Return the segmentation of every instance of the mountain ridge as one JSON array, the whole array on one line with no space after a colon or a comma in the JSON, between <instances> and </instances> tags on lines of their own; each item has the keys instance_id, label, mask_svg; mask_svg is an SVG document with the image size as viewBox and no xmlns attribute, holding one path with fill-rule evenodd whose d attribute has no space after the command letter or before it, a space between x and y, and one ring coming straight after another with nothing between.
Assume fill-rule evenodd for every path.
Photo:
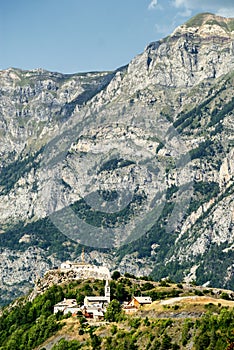
<instances>
[{"instance_id":1,"label":"mountain ridge","mask_svg":"<svg viewBox=\"0 0 234 350\"><path fill-rule=\"evenodd\" d=\"M39 69L31 72L11 69L0 72L1 87L0 128L1 169L0 178L1 200L1 249L3 256L0 261L2 294L11 299L10 293L20 292L40 273L59 263L68 256L76 257L83 246L65 232L61 232L50 220L51 214L70 207L80 219L94 228L111 229L122 238L125 232L135 234L139 226L144 234L136 240L113 250L87 248L86 253L88 260L106 264L111 268L140 275L151 274L157 279L169 276L178 280L184 278L197 279L200 284L211 282L214 286L233 288L233 196L233 118L234 46L232 37L227 33L225 40L215 24L209 24L219 36L208 40L187 28L186 36L178 32L158 42L149 44L143 53L134 58L128 65L111 72L96 72L64 75ZM90 191L100 190L108 208L121 188L121 182L135 191L131 200L122 211L110 214L93 209L85 200L88 186ZM167 224L181 197L181 190L190 180L192 174L193 192L187 212L177 216L181 219L175 230L170 234L166 231ZM153 225L140 225L139 219L146 219L154 203L155 187L162 190L158 200L163 209ZM41 165L42 160L57 152L57 141L61 141L63 159L46 173ZM175 150L181 142L187 151L190 169L179 169ZM152 117L148 127L143 116L145 110ZM100 163L96 172L89 165L99 159ZM140 159L154 159L146 167ZM14 276L9 276L9 266L14 272ZM21 251L25 252L27 259L21 256ZM225 267L219 267L222 260ZM79 129L79 125L84 125L84 129Z\"/></svg>"}]
</instances>

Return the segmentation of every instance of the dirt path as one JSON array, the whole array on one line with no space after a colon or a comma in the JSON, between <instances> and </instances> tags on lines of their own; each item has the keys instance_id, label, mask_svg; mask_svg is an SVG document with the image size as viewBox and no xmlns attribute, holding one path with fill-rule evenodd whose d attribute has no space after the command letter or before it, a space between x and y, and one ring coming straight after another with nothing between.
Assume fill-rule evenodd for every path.
<instances>
[{"instance_id":1,"label":"dirt path","mask_svg":"<svg viewBox=\"0 0 234 350\"><path fill-rule=\"evenodd\" d=\"M214 298L205 296L186 296L184 297L177 297L165 300L159 301L161 302L156 302L157 305L168 305L177 303L198 304L205 304L212 303L216 305L220 303L223 306L227 306L234 307L234 301L227 300ZM154 304L153 302L152 306Z\"/></svg>"}]
</instances>

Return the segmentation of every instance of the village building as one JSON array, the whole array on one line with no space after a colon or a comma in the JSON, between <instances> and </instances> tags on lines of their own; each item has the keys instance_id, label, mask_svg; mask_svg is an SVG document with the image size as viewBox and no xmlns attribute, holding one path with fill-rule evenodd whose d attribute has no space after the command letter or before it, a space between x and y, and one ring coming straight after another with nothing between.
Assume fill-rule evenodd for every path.
<instances>
[{"instance_id":1,"label":"village building","mask_svg":"<svg viewBox=\"0 0 234 350\"><path fill-rule=\"evenodd\" d=\"M60 311L66 314L70 312L73 314L79 310L80 310L79 305L78 307L76 299L68 299L64 298L64 300L60 302L55 305L54 306L54 314L55 314Z\"/></svg>"},{"instance_id":2,"label":"village building","mask_svg":"<svg viewBox=\"0 0 234 350\"><path fill-rule=\"evenodd\" d=\"M129 302L125 302L122 306L122 310L126 313L124 314L133 314L137 312L141 306L148 305L152 303L152 301L151 297L145 296L147 297L137 297L133 296L131 300Z\"/></svg>"},{"instance_id":3,"label":"village building","mask_svg":"<svg viewBox=\"0 0 234 350\"><path fill-rule=\"evenodd\" d=\"M126 314L133 314L137 312L138 310L139 309L135 306L125 305L122 307L122 309L125 313Z\"/></svg>"},{"instance_id":4,"label":"village building","mask_svg":"<svg viewBox=\"0 0 234 350\"><path fill-rule=\"evenodd\" d=\"M99 320L103 320L104 318L104 314L106 310L102 308L93 306L89 306L89 307L84 306L82 309L83 316L90 319Z\"/></svg>"},{"instance_id":5,"label":"village building","mask_svg":"<svg viewBox=\"0 0 234 350\"><path fill-rule=\"evenodd\" d=\"M104 296L86 296L84 300L84 306L89 307L87 306L104 307L104 305L108 304L108 299Z\"/></svg>"},{"instance_id":6,"label":"village building","mask_svg":"<svg viewBox=\"0 0 234 350\"><path fill-rule=\"evenodd\" d=\"M137 309L144 305L151 304L152 302L152 301L151 297L145 296L137 297L133 296L131 300L129 302L127 306L129 306L137 308Z\"/></svg>"},{"instance_id":7,"label":"village building","mask_svg":"<svg viewBox=\"0 0 234 350\"><path fill-rule=\"evenodd\" d=\"M81 261L82 262L75 262L67 261L62 263L60 269L61 272L67 272L71 271L76 272L76 278L83 279L92 278L104 280L108 279L109 280L111 278L109 269L107 267L103 266L98 266L89 264L85 262L84 255L84 250L82 250Z\"/></svg>"},{"instance_id":8,"label":"village building","mask_svg":"<svg viewBox=\"0 0 234 350\"><path fill-rule=\"evenodd\" d=\"M100 320L104 320L104 312L100 310L95 310L93 314L93 319L96 321Z\"/></svg>"},{"instance_id":9,"label":"village building","mask_svg":"<svg viewBox=\"0 0 234 350\"><path fill-rule=\"evenodd\" d=\"M77 305L73 305L75 306L70 306L65 309L63 313L65 314L63 315L70 313L73 315L71 316L76 316L79 311L81 311L81 308Z\"/></svg>"}]
</instances>

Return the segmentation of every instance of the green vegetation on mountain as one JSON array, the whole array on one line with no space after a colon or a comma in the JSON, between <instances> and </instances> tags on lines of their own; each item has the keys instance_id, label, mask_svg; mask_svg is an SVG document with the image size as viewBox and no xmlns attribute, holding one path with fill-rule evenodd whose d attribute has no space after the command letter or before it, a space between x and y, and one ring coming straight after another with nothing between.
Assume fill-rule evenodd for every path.
<instances>
[{"instance_id":1,"label":"green vegetation on mountain","mask_svg":"<svg viewBox=\"0 0 234 350\"><path fill-rule=\"evenodd\" d=\"M62 327L57 321L59 315L53 315L53 305L57 302L61 300L61 288L54 286L43 294L39 296L32 302L27 301L24 299L18 301L16 306L9 309L5 309L0 319L0 349L5 350L21 349L30 350L40 344Z\"/></svg>"},{"instance_id":2,"label":"green vegetation on mountain","mask_svg":"<svg viewBox=\"0 0 234 350\"><path fill-rule=\"evenodd\" d=\"M208 13L208 12L206 13L201 13L196 15L186 22L185 25L188 27L197 26L201 26L204 22L208 16L213 16L212 13Z\"/></svg>"},{"instance_id":3,"label":"green vegetation on mountain","mask_svg":"<svg viewBox=\"0 0 234 350\"><path fill-rule=\"evenodd\" d=\"M89 205L86 202L84 198L80 200L71 205L72 210L78 215L78 217L94 227L114 227L122 224L126 224L136 213L138 208L145 202L146 196L142 191L135 190L135 192L131 200L122 210L112 213L108 213L95 210ZM102 197L107 198L109 200L115 198L115 192L104 192L103 194L101 193Z\"/></svg>"},{"instance_id":4,"label":"green vegetation on mountain","mask_svg":"<svg viewBox=\"0 0 234 350\"><path fill-rule=\"evenodd\" d=\"M220 127L216 129L218 134L222 130L220 122L229 114L233 112L234 106L234 99L233 97L225 103L221 103L218 99L222 99L226 89L226 83L230 84L230 81L233 81L234 78L228 77L224 85L216 91L214 92L211 91L211 96L205 100L205 101L191 109L190 111L182 112L178 115L173 125L180 133L189 129L190 134L194 129L204 133L201 122L204 124L204 120L207 120L207 127L211 128L218 125ZM217 98L216 106L213 108L214 102ZM211 133L215 136L214 132Z\"/></svg>"},{"instance_id":5,"label":"green vegetation on mountain","mask_svg":"<svg viewBox=\"0 0 234 350\"><path fill-rule=\"evenodd\" d=\"M47 250L47 254L51 254L56 253L59 258L63 260L67 259L69 255L69 252L65 251L62 245L63 242L67 241L67 237L62 234L54 225L49 218L45 218L25 225L21 222L6 231L4 235L0 235L0 243L1 249L5 248L9 248L14 249L21 251L25 251L29 246L34 245L40 248ZM25 234L30 234L31 239L29 243L25 242L20 243L19 240ZM77 251L81 253L81 248ZM70 249L74 249L74 246Z\"/></svg>"},{"instance_id":6,"label":"green vegetation on mountain","mask_svg":"<svg viewBox=\"0 0 234 350\"><path fill-rule=\"evenodd\" d=\"M135 163L134 161L126 160L122 158L119 159L115 158L116 159L112 159L104 163L101 167L98 173L104 171L109 171L124 167L128 166Z\"/></svg>"},{"instance_id":7,"label":"green vegetation on mountain","mask_svg":"<svg viewBox=\"0 0 234 350\"><path fill-rule=\"evenodd\" d=\"M9 193L14 187L18 180L28 173L33 169L35 170L38 166L39 162L37 158L43 150L39 150L34 154L27 154L26 156L22 154L15 160L11 162L2 168L0 174L0 193L1 195L5 195Z\"/></svg>"},{"instance_id":8,"label":"green vegetation on mountain","mask_svg":"<svg viewBox=\"0 0 234 350\"><path fill-rule=\"evenodd\" d=\"M185 26L189 28L190 27L199 27L203 25L203 24L210 25L210 26L217 25L221 27L227 31L228 32L230 32L234 30L234 22L233 18L228 18L228 19L221 17L216 17L214 14L210 13L202 13L198 14L193 17L185 23Z\"/></svg>"}]
</instances>

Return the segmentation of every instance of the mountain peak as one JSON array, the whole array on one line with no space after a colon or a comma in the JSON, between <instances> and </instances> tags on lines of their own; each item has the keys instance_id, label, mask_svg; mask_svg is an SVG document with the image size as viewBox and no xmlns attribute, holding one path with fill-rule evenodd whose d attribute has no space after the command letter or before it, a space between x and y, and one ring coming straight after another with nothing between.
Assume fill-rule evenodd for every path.
<instances>
[{"instance_id":1,"label":"mountain peak","mask_svg":"<svg viewBox=\"0 0 234 350\"><path fill-rule=\"evenodd\" d=\"M182 25L176 28L172 35L173 36L180 34L187 34L185 33L195 34L202 37L214 36L229 37L234 34L234 18L228 18L220 16L210 13L201 13L196 15Z\"/></svg>"},{"instance_id":2,"label":"mountain peak","mask_svg":"<svg viewBox=\"0 0 234 350\"><path fill-rule=\"evenodd\" d=\"M228 18L217 15L210 13L201 13L196 15L186 22L185 25L188 27L200 27L204 25L218 25L222 26L231 31L234 30L234 29L232 26L234 23L234 18ZM230 25L230 29L229 27Z\"/></svg>"}]
</instances>

